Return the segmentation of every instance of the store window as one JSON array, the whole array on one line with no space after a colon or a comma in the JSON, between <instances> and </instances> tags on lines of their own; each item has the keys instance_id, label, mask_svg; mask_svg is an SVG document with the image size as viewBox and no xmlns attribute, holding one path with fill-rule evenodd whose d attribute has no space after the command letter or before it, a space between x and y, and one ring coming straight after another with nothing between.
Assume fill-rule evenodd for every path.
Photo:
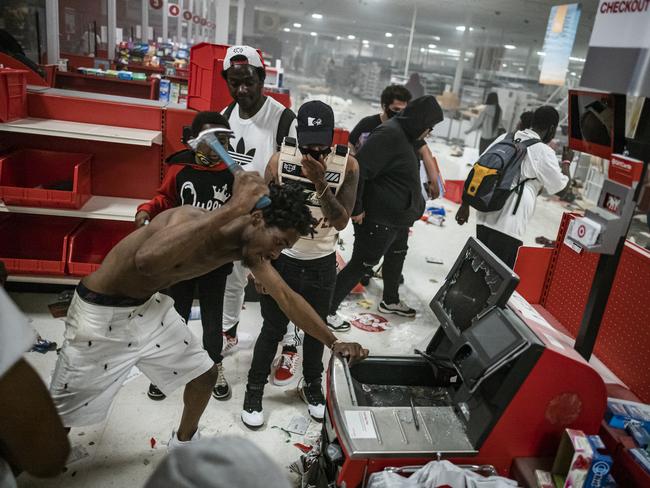
<instances>
[{"instance_id":1,"label":"store window","mask_svg":"<svg viewBox=\"0 0 650 488\"><path fill-rule=\"evenodd\" d=\"M2 8L0 8L0 32L0 47L0 51L7 53L32 63L39 64L45 61L46 41L45 0L2 0Z\"/></svg>"},{"instance_id":2,"label":"store window","mask_svg":"<svg viewBox=\"0 0 650 488\"><path fill-rule=\"evenodd\" d=\"M91 2L80 0L59 0L59 13L60 47L61 55L64 59L66 54L93 56L107 58L107 42L108 30L107 1L103 0Z\"/></svg>"}]
</instances>

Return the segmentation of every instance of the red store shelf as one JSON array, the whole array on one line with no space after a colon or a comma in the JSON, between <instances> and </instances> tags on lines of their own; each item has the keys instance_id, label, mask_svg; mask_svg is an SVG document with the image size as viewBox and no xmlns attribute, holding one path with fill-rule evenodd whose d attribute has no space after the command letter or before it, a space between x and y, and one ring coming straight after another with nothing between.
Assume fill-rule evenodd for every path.
<instances>
[{"instance_id":1,"label":"red store shelf","mask_svg":"<svg viewBox=\"0 0 650 488\"><path fill-rule=\"evenodd\" d=\"M80 209L91 196L91 163L92 155L88 154L59 152L30 149L22 149L0 157L0 199L9 205L64 208Z\"/></svg>"},{"instance_id":2,"label":"red store shelf","mask_svg":"<svg viewBox=\"0 0 650 488\"><path fill-rule=\"evenodd\" d=\"M85 220L70 237L69 242L68 265L68 273L77 276L86 276L99 268L101 263L110 250L120 241L135 229L134 223L103 220Z\"/></svg>"}]
</instances>

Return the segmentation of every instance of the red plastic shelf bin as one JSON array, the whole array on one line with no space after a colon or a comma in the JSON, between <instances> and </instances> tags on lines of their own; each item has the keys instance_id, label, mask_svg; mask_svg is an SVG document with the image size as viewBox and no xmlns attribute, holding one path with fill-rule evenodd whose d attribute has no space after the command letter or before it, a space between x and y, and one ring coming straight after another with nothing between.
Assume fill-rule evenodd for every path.
<instances>
[{"instance_id":1,"label":"red plastic shelf bin","mask_svg":"<svg viewBox=\"0 0 650 488\"><path fill-rule=\"evenodd\" d=\"M190 49L190 66L187 103L187 108L199 111L220 111L232 101L225 81L221 75L223 68L223 60L229 46L205 43L199 43Z\"/></svg>"},{"instance_id":2,"label":"red plastic shelf bin","mask_svg":"<svg viewBox=\"0 0 650 488\"><path fill-rule=\"evenodd\" d=\"M0 197L7 205L80 209L91 196L91 155L86 154L59 152L29 149L21 149L0 158ZM70 181L72 187L71 191L52 189L53 185Z\"/></svg>"},{"instance_id":3,"label":"red plastic shelf bin","mask_svg":"<svg viewBox=\"0 0 650 488\"><path fill-rule=\"evenodd\" d=\"M445 180L445 189L444 198L445 198L455 203L461 203L465 180Z\"/></svg>"},{"instance_id":4,"label":"red plastic shelf bin","mask_svg":"<svg viewBox=\"0 0 650 488\"><path fill-rule=\"evenodd\" d=\"M3 261L9 273L16 274L65 275L66 266L69 236L77 227L83 219L60 217L20 214L5 214L0 217L0 261Z\"/></svg>"},{"instance_id":5,"label":"red plastic shelf bin","mask_svg":"<svg viewBox=\"0 0 650 488\"><path fill-rule=\"evenodd\" d=\"M97 270L108 252L120 241L135 229L133 222L129 222L102 220L85 220L71 236L69 242L68 265L68 273L77 276L85 276Z\"/></svg>"},{"instance_id":6,"label":"red plastic shelf bin","mask_svg":"<svg viewBox=\"0 0 650 488\"><path fill-rule=\"evenodd\" d=\"M27 106L26 79L27 71L9 68L0 68L0 122L9 122L13 120L24 118L27 116Z\"/></svg>"}]
</instances>

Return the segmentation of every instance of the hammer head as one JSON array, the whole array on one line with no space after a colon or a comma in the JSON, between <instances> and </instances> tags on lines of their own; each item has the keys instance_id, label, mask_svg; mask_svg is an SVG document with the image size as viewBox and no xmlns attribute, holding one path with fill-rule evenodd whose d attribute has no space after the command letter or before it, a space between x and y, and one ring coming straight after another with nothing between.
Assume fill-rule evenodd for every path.
<instances>
[{"instance_id":1,"label":"hammer head","mask_svg":"<svg viewBox=\"0 0 650 488\"><path fill-rule=\"evenodd\" d=\"M229 129L223 128L212 128L200 132L197 136L193 138L188 140L188 145L195 151L200 143L203 141L207 143L216 139L217 139L219 134L226 134L228 138L233 137L234 135L233 131Z\"/></svg>"}]
</instances>

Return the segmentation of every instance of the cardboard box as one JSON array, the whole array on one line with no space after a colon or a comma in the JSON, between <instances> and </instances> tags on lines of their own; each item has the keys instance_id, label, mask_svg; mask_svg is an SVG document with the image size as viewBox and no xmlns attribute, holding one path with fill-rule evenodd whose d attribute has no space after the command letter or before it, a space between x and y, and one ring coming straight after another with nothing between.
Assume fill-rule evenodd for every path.
<instances>
[{"instance_id":1,"label":"cardboard box","mask_svg":"<svg viewBox=\"0 0 650 488\"><path fill-rule=\"evenodd\" d=\"M635 421L641 424L645 429L650 431L650 405L618 399L608 398L607 403L607 409L605 415L605 419L609 425L615 428L624 429L627 423L631 421Z\"/></svg>"},{"instance_id":2,"label":"cardboard box","mask_svg":"<svg viewBox=\"0 0 650 488\"><path fill-rule=\"evenodd\" d=\"M587 436L580 430L566 429L562 437L552 469L553 480L556 488L602 488L610 485L610 473L613 462L611 456L602 453L604 445L598 436Z\"/></svg>"}]
</instances>

